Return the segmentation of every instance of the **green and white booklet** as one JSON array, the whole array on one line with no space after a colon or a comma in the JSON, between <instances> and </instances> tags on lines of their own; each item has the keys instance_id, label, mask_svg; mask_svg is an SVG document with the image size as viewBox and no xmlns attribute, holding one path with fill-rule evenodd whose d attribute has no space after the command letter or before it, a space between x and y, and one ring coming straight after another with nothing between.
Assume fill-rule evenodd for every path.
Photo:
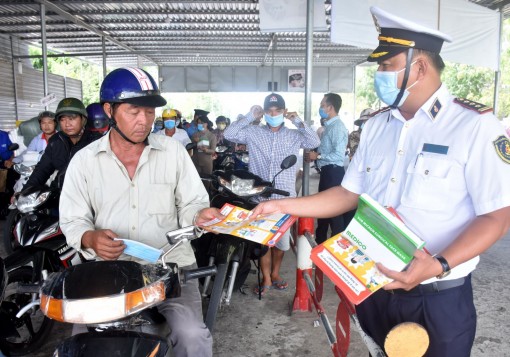
<instances>
[{"instance_id":1,"label":"green and white booklet","mask_svg":"<svg viewBox=\"0 0 510 357\"><path fill-rule=\"evenodd\" d=\"M362 194L359 199L358 207L354 217L347 227L345 231L329 239L312 250L312 260L345 294L353 304L358 304L374 292L391 281L377 269L375 263L379 262L391 270L401 271L412 261L415 250L424 248L425 243L402 222L394 210L385 208L367 194Z\"/></svg>"}]
</instances>

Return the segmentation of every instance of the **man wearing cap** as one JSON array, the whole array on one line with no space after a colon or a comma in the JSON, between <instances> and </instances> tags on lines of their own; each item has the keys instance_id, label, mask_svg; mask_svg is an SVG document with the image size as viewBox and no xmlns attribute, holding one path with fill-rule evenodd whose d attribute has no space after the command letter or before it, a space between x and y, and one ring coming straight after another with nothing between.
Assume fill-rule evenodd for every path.
<instances>
[{"instance_id":1,"label":"man wearing cap","mask_svg":"<svg viewBox=\"0 0 510 357\"><path fill-rule=\"evenodd\" d=\"M349 160L353 160L352 159L358 147L360 139L361 132L363 127L365 123L371 116L375 111L370 108L366 108L360 113L360 117L354 121L354 125L358 127L358 129L350 133L348 137L347 150L348 150Z\"/></svg>"},{"instance_id":2,"label":"man wearing cap","mask_svg":"<svg viewBox=\"0 0 510 357\"><path fill-rule=\"evenodd\" d=\"M345 172L343 168L348 135L347 129L338 115L342 103L342 99L338 94L332 93L326 93L320 104L319 113L321 117L325 119L325 129L321 137L321 143L317 150L305 154L305 158L308 162L316 160L316 164L320 170L320 177L318 191L320 192L341 184ZM317 243L323 243L328 237L328 232L331 228L331 236L335 235L341 232L345 229L344 219L342 214L331 218L319 219L317 223L316 236Z\"/></svg>"},{"instance_id":3,"label":"man wearing cap","mask_svg":"<svg viewBox=\"0 0 510 357\"><path fill-rule=\"evenodd\" d=\"M378 344L383 345L385 337L394 326L403 322L416 322L424 326L430 338L427 356L469 356L475 336L476 317L471 284L471 273L476 267L480 255L505 234L510 227L510 142L491 110L479 104L453 97L441 82L440 75L444 65L439 53L444 41L452 41L448 35L390 14L373 6L371 11L380 32L379 46L367 59L379 64L374 83L379 98L391 107L370 118L364 126L357 152L350 164L341 186L310 196L294 199L264 202L254 209L253 215L278 211L303 216L330 217L355 208L360 194L367 193L383 205L393 207L408 227L424 240L427 251L417 250L411 263L404 272L391 271L378 263L378 268L394 281L372 295L357 307L357 314L363 328Z\"/></svg>"},{"instance_id":4,"label":"man wearing cap","mask_svg":"<svg viewBox=\"0 0 510 357\"><path fill-rule=\"evenodd\" d=\"M313 129L301 120L295 112L288 112L283 97L277 93L272 93L265 98L264 109L257 105L253 106L247 115L239 118L226 129L224 135L227 140L242 144L247 144L250 156L249 171L268 181L272 181L275 175L281 170L280 165L284 158L293 154L298 156L300 148L311 149L319 146L320 141ZM288 288L288 283L281 277L279 272L284 253L290 247L288 234L285 234L272 249L261 258L261 268L263 279L261 286L255 288L254 292L264 295L270 288L282 290ZM275 188L289 192L291 197L297 196L295 187L297 164L285 171L276 177ZM264 115L267 125L263 126L249 125L254 121ZM284 124L285 118L294 125L297 129L289 129ZM272 195L273 198L280 198L280 195Z\"/></svg>"},{"instance_id":5,"label":"man wearing cap","mask_svg":"<svg viewBox=\"0 0 510 357\"><path fill-rule=\"evenodd\" d=\"M194 109L194 116L192 121L188 127L186 129L187 132L189 137L192 138L194 134L198 131L197 119L200 117L206 117L206 119L209 112L201 109Z\"/></svg>"}]
</instances>

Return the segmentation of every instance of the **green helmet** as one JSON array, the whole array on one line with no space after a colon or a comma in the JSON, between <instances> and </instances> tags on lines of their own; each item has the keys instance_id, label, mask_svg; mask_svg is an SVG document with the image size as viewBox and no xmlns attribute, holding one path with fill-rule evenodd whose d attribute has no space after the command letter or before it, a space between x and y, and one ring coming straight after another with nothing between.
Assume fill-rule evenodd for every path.
<instances>
[{"instance_id":1,"label":"green helmet","mask_svg":"<svg viewBox=\"0 0 510 357\"><path fill-rule=\"evenodd\" d=\"M61 116L68 113L72 113L79 114L86 118L88 117L88 115L84 105L79 99L71 97L65 98L60 101L57 107L55 115L57 122Z\"/></svg>"}]
</instances>

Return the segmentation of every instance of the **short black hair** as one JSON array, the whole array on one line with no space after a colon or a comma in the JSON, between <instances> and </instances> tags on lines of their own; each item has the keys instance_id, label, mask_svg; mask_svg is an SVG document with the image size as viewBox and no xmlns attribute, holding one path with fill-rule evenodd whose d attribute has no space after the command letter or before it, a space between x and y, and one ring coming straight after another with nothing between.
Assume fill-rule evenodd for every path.
<instances>
[{"instance_id":1,"label":"short black hair","mask_svg":"<svg viewBox=\"0 0 510 357\"><path fill-rule=\"evenodd\" d=\"M337 113L338 113L341 107L342 103L342 101L341 96L335 93L328 93L324 95L324 99L325 98L327 104L332 105Z\"/></svg>"},{"instance_id":2,"label":"short black hair","mask_svg":"<svg viewBox=\"0 0 510 357\"><path fill-rule=\"evenodd\" d=\"M441 74L445 68L445 64L442 58L439 53L432 52L420 49L415 49L413 54L413 58L414 58L418 55L423 55L427 57L430 61L433 67L437 70L439 74Z\"/></svg>"}]
</instances>

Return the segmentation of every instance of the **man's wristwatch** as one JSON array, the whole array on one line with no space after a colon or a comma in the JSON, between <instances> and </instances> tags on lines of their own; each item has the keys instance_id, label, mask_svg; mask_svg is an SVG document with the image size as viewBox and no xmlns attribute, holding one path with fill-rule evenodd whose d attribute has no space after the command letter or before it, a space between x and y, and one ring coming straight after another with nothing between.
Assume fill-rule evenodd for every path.
<instances>
[{"instance_id":1,"label":"man's wristwatch","mask_svg":"<svg viewBox=\"0 0 510 357\"><path fill-rule=\"evenodd\" d=\"M450 267L447 261L443 256L439 255L435 255L434 257L437 261L438 260L442 267L443 272L435 277L438 279L442 279L449 275L451 271Z\"/></svg>"}]
</instances>

